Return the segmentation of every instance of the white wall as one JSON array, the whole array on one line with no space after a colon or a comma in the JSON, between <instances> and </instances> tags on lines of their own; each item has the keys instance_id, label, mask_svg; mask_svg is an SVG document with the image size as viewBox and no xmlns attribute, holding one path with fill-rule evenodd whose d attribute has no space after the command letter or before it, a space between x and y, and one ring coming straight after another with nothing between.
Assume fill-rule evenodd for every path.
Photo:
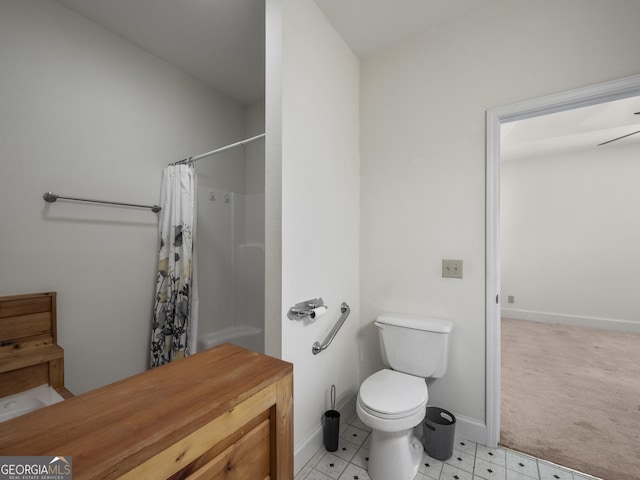
<instances>
[{"instance_id":1,"label":"white wall","mask_svg":"<svg viewBox=\"0 0 640 480\"><path fill-rule=\"evenodd\" d=\"M156 267L157 219L151 211L64 202L45 205L41 195L48 190L64 195L147 204L158 203L162 167L169 163L234 141L244 135L244 108L161 61L51 0L5 0L0 3L0 105L0 163L0 216L4 228L0 229L0 295L45 291L58 291L58 338L65 351L65 377L68 388L77 394L144 370L148 363L148 346Z\"/></svg>"},{"instance_id":2,"label":"white wall","mask_svg":"<svg viewBox=\"0 0 640 480\"><path fill-rule=\"evenodd\" d=\"M264 194L265 190L265 139L260 139L249 143L244 146L244 151L246 168L245 175L245 192L249 194ZM265 133L265 102L263 100L254 104L247 106L245 110L245 137L248 138ZM264 229L262 229L262 236L264 236Z\"/></svg>"},{"instance_id":3,"label":"white wall","mask_svg":"<svg viewBox=\"0 0 640 480\"><path fill-rule=\"evenodd\" d=\"M501 240L501 283L503 316L640 332L640 307L636 296L637 268L640 263L640 223L633 220L640 211L640 191L636 183L640 177L639 146L612 145L607 148L561 154L540 158L502 162L500 171L501 187ZM515 303L506 303L509 294L514 296Z\"/></svg>"},{"instance_id":4,"label":"white wall","mask_svg":"<svg viewBox=\"0 0 640 480\"><path fill-rule=\"evenodd\" d=\"M283 37L282 0L265 0L265 183L265 353L279 358L282 354L282 205L282 99Z\"/></svg>"},{"instance_id":5,"label":"white wall","mask_svg":"<svg viewBox=\"0 0 640 480\"><path fill-rule=\"evenodd\" d=\"M448 318L454 321L449 371L430 387L430 402L457 413L461 433L468 431L482 442L484 434L485 402L485 109L639 73L638 66L628 59L635 58L640 36L636 20L640 15L640 2L625 0L513 0L496 2L361 62L362 191L361 252L361 321L364 359L361 363L361 379L382 366L372 320L380 311L391 310L421 313ZM440 278L442 258L464 259L464 280Z\"/></svg>"},{"instance_id":6,"label":"white wall","mask_svg":"<svg viewBox=\"0 0 640 480\"><path fill-rule=\"evenodd\" d=\"M282 307L279 317L282 323L282 358L294 363L294 436L297 468L321 446L321 416L329 407L330 386L335 383L339 403L353 397L358 387L359 267L359 61L325 18L312 0L285 0L280 4L267 4L268 16L282 7L281 93L282 163ZM321 296L329 307L328 313L314 322L289 320L285 314L293 304ZM342 300L351 306L351 314L329 348L317 356L311 350L314 341L322 341L339 317ZM267 130L279 127L267 100ZM267 69L267 84L278 75L270 75ZM267 156L269 169L269 138Z\"/></svg>"}]
</instances>

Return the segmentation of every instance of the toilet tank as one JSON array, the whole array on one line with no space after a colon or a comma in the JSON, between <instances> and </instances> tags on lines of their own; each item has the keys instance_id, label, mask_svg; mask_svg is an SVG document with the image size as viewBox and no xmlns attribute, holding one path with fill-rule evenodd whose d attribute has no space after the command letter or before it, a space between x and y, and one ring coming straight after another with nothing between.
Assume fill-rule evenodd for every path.
<instances>
[{"instance_id":1,"label":"toilet tank","mask_svg":"<svg viewBox=\"0 0 640 480\"><path fill-rule=\"evenodd\" d=\"M426 378L441 378L448 368L449 344L450 334L453 328L453 323L448 320L422 316L391 313L386 313L377 317L375 324L378 328L383 362L393 369L405 373Z\"/></svg>"}]
</instances>

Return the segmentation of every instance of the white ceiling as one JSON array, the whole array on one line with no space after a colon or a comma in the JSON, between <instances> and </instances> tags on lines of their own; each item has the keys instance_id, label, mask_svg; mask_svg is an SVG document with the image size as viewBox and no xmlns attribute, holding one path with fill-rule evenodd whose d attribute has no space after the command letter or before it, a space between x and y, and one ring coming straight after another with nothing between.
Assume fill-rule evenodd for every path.
<instances>
[{"instance_id":1,"label":"white ceiling","mask_svg":"<svg viewBox=\"0 0 640 480\"><path fill-rule=\"evenodd\" d=\"M250 104L264 98L264 47L265 43L264 0L56 0L113 32L123 38L210 85L215 89L243 104Z\"/></svg>"},{"instance_id":2,"label":"white ceiling","mask_svg":"<svg viewBox=\"0 0 640 480\"><path fill-rule=\"evenodd\" d=\"M428 30L433 27L463 16L497 0L330 0L315 0L315 2L333 26L356 54L361 58Z\"/></svg>"},{"instance_id":3,"label":"white ceiling","mask_svg":"<svg viewBox=\"0 0 640 480\"><path fill-rule=\"evenodd\" d=\"M228 96L244 104L249 104L264 98L264 31L265 0L56 0L136 45L187 72ZM356 54L364 56L467 13L495 0L315 0L317 5Z\"/></svg>"},{"instance_id":4,"label":"white ceiling","mask_svg":"<svg viewBox=\"0 0 640 480\"><path fill-rule=\"evenodd\" d=\"M264 99L265 0L56 0L144 49L210 85L217 90L243 104L250 104ZM317 5L355 53L363 57L483 7L498 0L314 0ZM522 158L533 153L543 155L552 149L591 148L596 144L640 129L640 115L632 115L640 109L640 100L626 100L515 122L503 126L503 159ZM640 134L612 143L611 147L640 141Z\"/></svg>"},{"instance_id":5,"label":"white ceiling","mask_svg":"<svg viewBox=\"0 0 640 480\"><path fill-rule=\"evenodd\" d=\"M602 150L633 144L640 145L640 133L600 146L599 144L640 130L640 114L636 115L635 112L640 112L640 96L560 112L504 124L501 128L501 161L535 158L571 151Z\"/></svg>"}]
</instances>

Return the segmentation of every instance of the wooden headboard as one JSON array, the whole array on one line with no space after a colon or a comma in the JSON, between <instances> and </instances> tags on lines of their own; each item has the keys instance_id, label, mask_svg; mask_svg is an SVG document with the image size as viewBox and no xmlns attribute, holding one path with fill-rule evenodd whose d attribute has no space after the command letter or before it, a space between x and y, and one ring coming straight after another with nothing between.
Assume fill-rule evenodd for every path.
<instances>
[{"instance_id":1,"label":"wooden headboard","mask_svg":"<svg viewBox=\"0 0 640 480\"><path fill-rule=\"evenodd\" d=\"M64 389L64 350L57 345L56 310L56 292L40 293L0 297L0 397L10 395L48 383L55 389Z\"/></svg>"}]
</instances>

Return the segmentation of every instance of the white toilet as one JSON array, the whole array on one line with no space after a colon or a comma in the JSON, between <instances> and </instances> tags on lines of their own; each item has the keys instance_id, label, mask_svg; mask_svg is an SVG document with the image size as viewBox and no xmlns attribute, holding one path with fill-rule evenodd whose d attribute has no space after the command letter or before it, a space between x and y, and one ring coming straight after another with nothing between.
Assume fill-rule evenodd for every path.
<instances>
[{"instance_id":1,"label":"white toilet","mask_svg":"<svg viewBox=\"0 0 640 480\"><path fill-rule=\"evenodd\" d=\"M358 395L356 410L360 420L372 429L368 473L372 480L411 480L416 475L423 452L421 441L413 433L413 428L421 423L425 416L428 397L426 378L439 378L443 376L448 366L449 339L453 326L451 321L427 317L389 313L378 316L374 324L378 327L383 362L391 368L378 371L362 382Z\"/></svg>"}]
</instances>

